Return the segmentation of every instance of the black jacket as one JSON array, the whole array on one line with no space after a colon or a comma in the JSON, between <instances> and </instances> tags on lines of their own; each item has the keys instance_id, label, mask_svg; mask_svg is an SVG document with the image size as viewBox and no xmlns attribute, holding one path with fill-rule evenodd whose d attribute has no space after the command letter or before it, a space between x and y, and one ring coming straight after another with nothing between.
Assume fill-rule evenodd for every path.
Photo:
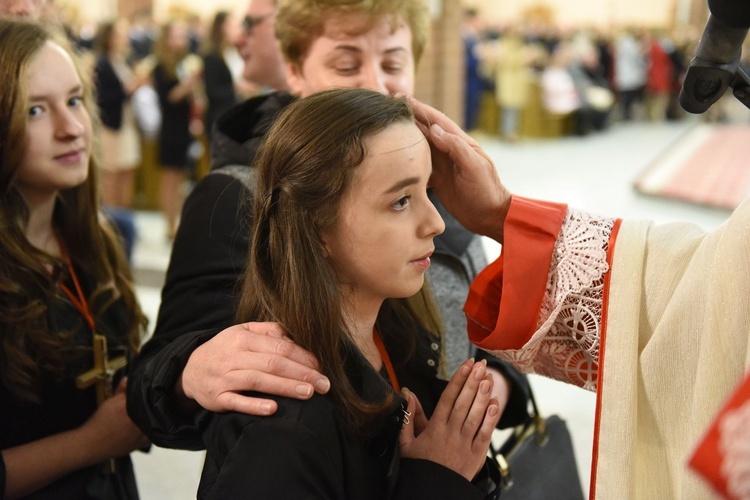
<instances>
[{"instance_id":1,"label":"black jacket","mask_svg":"<svg viewBox=\"0 0 750 500\"><path fill-rule=\"evenodd\" d=\"M277 412L269 417L256 417L238 413L212 414L203 435L207 453L198 493L200 499L239 499L244 498L281 499L417 499L433 498L466 500L483 498L495 484L487 480L493 464L488 461L473 484L455 472L431 461L400 457L398 442L407 402L391 388L384 377L377 373L356 348L350 345L343 355L349 377L358 393L371 403L381 402L390 393L394 398L384 419L363 436L355 437L346 430L328 397L316 395L307 402L270 396L279 403ZM440 353L430 348L431 341L423 336L414 355L406 358L399 347L395 331L388 339L383 331L386 346L393 360L399 382L418 395L427 416L432 414L445 384L425 361L438 358Z\"/></svg>"},{"instance_id":2,"label":"black jacket","mask_svg":"<svg viewBox=\"0 0 750 500\"><path fill-rule=\"evenodd\" d=\"M185 420L174 410L171 400L174 386L193 350L223 329L233 325L236 302L240 289L238 281L244 273L248 252L252 210L251 201L255 172L250 164L266 132L281 109L295 98L285 93L275 93L244 101L217 119L212 140L212 172L197 183L185 203L180 226L175 239L154 335L144 347L136 360L128 381L128 411L133 419L156 445L171 448L202 449L201 431L205 423L201 416ZM489 363L506 373L512 385L511 398L499 425L505 427L521 423L527 414L528 386L524 377L509 365L490 358ZM445 252L433 256L433 267L442 266L463 269L463 263L452 253L464 251L474 235L463 229L448 213L446 222L455 229L436 238L436 248L446 248ZM467 291L457 288L462 295L460 304L452 314L459 314ZM466 338L465 331L458 334ZM438 206L445 217L446 212Z\"/></svg>"}]
</instances>

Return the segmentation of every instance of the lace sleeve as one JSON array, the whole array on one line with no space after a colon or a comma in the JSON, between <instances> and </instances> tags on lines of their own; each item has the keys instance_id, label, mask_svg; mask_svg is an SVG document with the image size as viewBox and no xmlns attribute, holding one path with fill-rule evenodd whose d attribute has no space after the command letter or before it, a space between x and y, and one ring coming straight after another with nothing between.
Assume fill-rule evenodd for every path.
<instances>
[{"instance_id":1,"label":"lace sleeve","mask_svg":"<svg viewBox=\"0 0 750 500\"><path fill-rule=\"evenodd\" d=\"M607 250L615 219L607 219L569 208L554 248L546 290L535 333L522 349L494 352L498 356L511 362L523 371L536 373L579 386L592 391L596 391L599 354L599 345L604 277L609 268L607 261Z\"/></svg>"}]
</instances>

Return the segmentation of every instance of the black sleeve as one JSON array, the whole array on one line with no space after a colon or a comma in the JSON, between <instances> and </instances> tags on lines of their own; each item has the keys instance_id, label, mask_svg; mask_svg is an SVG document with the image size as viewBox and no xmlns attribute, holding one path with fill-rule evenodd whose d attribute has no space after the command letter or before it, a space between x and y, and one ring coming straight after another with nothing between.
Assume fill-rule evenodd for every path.
<instances>
[{"instance_id":1,"label":"black sleeve","mask_svg":"<svg viewBox=\"0 0 750 500\"><path fill-rule=\"evenodd\" d=\"M528 417L528 407L530 396L530 388L526 375L518 371L513 365L494 356L481 349L477 349L476 356L477 361L486 360L489 367L496 369L504 375L509 384L509 388L510 392L508 401L499 421L497 427L502 429L519 425L525 422Z\"/></svg>"},{"instance_id":2,"label":"black sleeve","mask_svg":"<svg viewBox=\"0 0 750 500\"><path fill-rule=\"evenodd\" d=\"M399 475L394 493L391 498L409 500L427 498L435 498L475 500L485 500L485 494L477 487L459 474L437 463L427 460L402 458L400 462Z\"/></svg>"},{"instance_id":3,"label":"black sleeve","mask_svg":"<svg viewBox=\"0 0 750 500\"><path fill-rule=\"evenodd\" d=\"M183 335L148 358L140 357L136 366L129 376L127 389L128 393L127 408L129 416L144 432L155 445L163 447L190 450L199 450L204 448L201 433L210 414L207 410L201 409L193 414L187 414L177 407L174 397L175 385L193 351L200 345L214 336L218 330L210 330Z\"/></svg>"},{"instance_id":4,"label":"black sleeve","mask_svg":"<svg viewBox=\"0 0 750 500\"><path fill-rule=\"evenodd\" d=\"M171 405L152 406L158 401L167 402L191 352L219 331L234 324L235 303L238 292L238 281L244 272L248 249L247 233L250 226L250 213L249 192L240 181L228 175L210 174L198 183L186 201L173 248L154 334L136 358L129 374L128 391L128 408L133 420L158 446L195 448L200 440L198 427L185 426L185 421L170 422L171 415L159 415L158 412ZM162 384L172 383L172 387L153 386L157 383ZM170 437L177 427L181 436ZM210 335L201 330L214 329ZM191 430L197 434L189 437Z\"/></svg>"}]
</instances>

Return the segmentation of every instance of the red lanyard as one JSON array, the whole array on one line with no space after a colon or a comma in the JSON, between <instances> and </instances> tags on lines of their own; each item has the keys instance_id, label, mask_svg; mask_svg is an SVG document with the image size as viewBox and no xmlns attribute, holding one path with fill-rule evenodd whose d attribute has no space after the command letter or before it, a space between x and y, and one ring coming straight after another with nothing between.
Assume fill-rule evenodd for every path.
<instances>
[{"instance_id":1,"label":"red lanyard","mask_svg":"<svg viewBox=\"0 0 750 500\"><path fill-rule=\"evenodd\" d=\"M86 299L78 280L72 263L63 245L60 243L60 249L63 259L67 262L69 271L75 287L76 293L75 295L64 283L59 283L59 286L63 292L67 295L75 307L83 317L90 328L92 333L96 333L96 327L94 319L91 313Z\"/></svg>"},{"instance_id":2,"label":"red lanyard","mask_svg":"<svg viewBox=\"0 0 750 500\"><path fill-rule=\"evenodd\" d=\"M384 345L381 336L374 327L373 329L373 337L389 376L390 381L393 388L400 393L401 389L393 366L390 358Z\"/></svg>"}]
</instances>

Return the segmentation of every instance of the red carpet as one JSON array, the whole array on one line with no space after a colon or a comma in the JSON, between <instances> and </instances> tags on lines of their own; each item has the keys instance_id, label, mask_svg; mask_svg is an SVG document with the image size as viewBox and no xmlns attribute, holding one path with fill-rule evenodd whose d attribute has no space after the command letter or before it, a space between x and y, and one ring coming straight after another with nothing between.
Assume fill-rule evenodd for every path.
<instances>
[{"instance_id":1,"label":"red carpet","mask_svg":"<svg viewBox=\"0 0 750 500\"><path fill-rule=\"evenodd\" d=\"M750 125L716 125L702 124L693 128L674 144L643 173L636 183L636 189L643 193L686 201L693 203L732 210L750 195Z\"/></svg>"}]
</instances>

